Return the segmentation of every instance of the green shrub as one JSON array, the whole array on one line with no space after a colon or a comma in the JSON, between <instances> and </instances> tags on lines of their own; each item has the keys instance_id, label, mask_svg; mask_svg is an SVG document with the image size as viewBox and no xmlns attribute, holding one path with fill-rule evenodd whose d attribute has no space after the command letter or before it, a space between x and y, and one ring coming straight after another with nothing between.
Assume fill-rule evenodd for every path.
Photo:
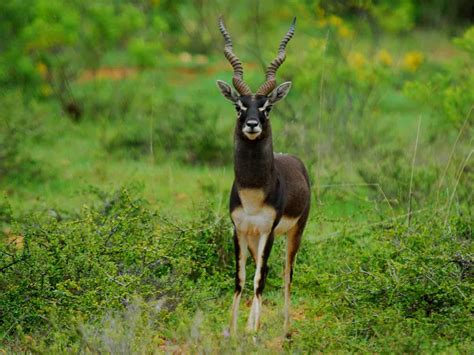
<instances>
[{"instance_id":1,"label":"green shrub","mask_svg":"<svg viewBox=\"0 0 474 355\"><path fill-rule=\"evenodd\" d=\"M23 145L26 139L33 139L38 135L40 122L44 113L42 109L37 103L33 102L26 106L25 105L23 96L18 92L7 92L0 94L0 104L2 108L0 111L0 180L7 177L14 178L19 182L37 178L41 175L41 170L38 164L32 159L31 154L24 149Z\"/></svg>"},{"instance_id":2,"label":"green shrub","mask_svg":"<svg viewBox=\"0 0 474 355\"><path fill-rule=\"evenodd\" d=\"M396 149L385 147L381 147L370 152L369 156L360 163L358 168L358 172L360 176L378 198L384 199L386 198L395 206L406 206L409 199L412 199L420 205L430 199L437 186L439 171L435 166L418 163L412 167L412 157L409 157L408 153L402 149ZM410 197L410 183L412 184ZM381 196L381 188L384 192ZM417 160L422 160L419 156ZM413 171L413 181L412 178L412 169Z\"/></svg>"},{"instance_id":3,"label":"green shrub","mask_svg":"<svg viewBox=\"0 0 474 355\"><path fill-rule=\"evenodd\" d=\"M131 196L124 190L111 195L103 195L102 203L95 207L86 207L78 216L65 221L58 221L49 217L33 216L27 218L25 223L18 226L16 233L23 242L0 244L0 333L13 338L20 333L28 334L40 332L47 323L55 328L50 337L59 332L74 339L77 321L93 319L109 310L124 308L137 293L146 300L165 299L164 313L168 312L184 302L191 308L197 305L203 297L219 293L230 286L232 282L221 282L222 274L229 274L229 258L231 254L226 242L228 231L227 225L208 211L190 227L182 228L151 211L143 200ZM210 283L217 285L209 288Z\"/></svg>"},{"instance_id":4,"label":"green shrub","mask_svg":"<svg viewBox=\"0 0 474 355\"><path fill-rule=\"evenodd\" d=\"M231 162L232 146L232 129L223 131L218 111L198 101L194 102L190 102L177 100L167 100L161 109L164 114L159 119L160 123L155 132L156 138L166 153L177 153L179 158L184 161L190 163L208 163L212 165L227 163Z\"/></svg>"},{"instance_id":5,"label":"green shrub","mask_svg":"<svg viewBox=\"0 0 474 355\"><path fill-rule=\"evenodd\" d=\"M472 127L474 123L472 110L474 101L474 77L472 69L472 63L474 43L474 30L472 27L465 32L463 36L455 39L454 43L467 53L467 58L461 58L449 64L426 80L416 80L406 82L403 89L405 94L430 109L434 117L441 115L444 121L440 122L441 127L445 127L451 125L459 129L466 121L468 126ZM439 133L443 129L438 129Z\"/></svg>"},{"instance_id":6,"label":"green shrub","mask_svg":"<svg viewBox=\"0 0 474 355\"><path fill-rule=\"evenodd\" d=\"M455 346L467 349L472 342L472 294L474 290L472 243L472 219L456 218L445 229L444 222L428 216L420 218L412 228L408 229L402 224L391 223L353 233L348 232L330 240L303 245L303 249L298 258L294 289L309 293L308 297L320 297L319 310L324 316L312 330L313 323L303 321L301 335L294 341L303 341L306 349L332 350L357 348L375 352L394 351L420 351L429 349L439 351ZM325 342L327 336L339 339L336 343Z\"/></svg>"},{"instance_id":7,"label":"green shrub","mask_svg":"<svg viewBox=\"0 0 474 355\"><path fill-rule=\"evenodd\" d=\"M140 109L142 113L130 114L125 121L117 125L110 137L105 143L105 148L109 153L127 157L137 158L151 154L153 148L157 160L173 158L188 164L199 164L220 165L227 164L231 161L232 147L232 130L229 125L232 120L221 120L216 108L212 108L198 101L194 102L172 98L167 98L154 105L154 110L144 106ZM142 103L146 102L143 97L137 95L137 100Z\"/></svg>"}]
</instances>

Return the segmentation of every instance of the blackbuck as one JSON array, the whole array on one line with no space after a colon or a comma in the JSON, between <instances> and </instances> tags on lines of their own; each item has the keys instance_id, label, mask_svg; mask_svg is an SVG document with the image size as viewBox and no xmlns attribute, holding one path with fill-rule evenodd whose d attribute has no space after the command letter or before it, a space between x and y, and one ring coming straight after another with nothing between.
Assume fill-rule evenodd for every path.
<instances>
[{"instance_id":1,"label":"blackbuck","mask_svg":"<svg viewBox=\"0 0 474 355\"><path fill-rule=\"evenodd\" d=\"M284 273L284 330L288 335L289 323L290 291L295 257L300 244L310 208L310 186L308 174L303 163L295 156L273 153L270 113L273 106L287 95L291 87L291 82L285 82L276 87L276 72L285 59L287 45L294 33L296 18L280 44L278 54L268 67L265 74L266 80L254 95L249 86L244 82L242 63L234 53L231 38L220 16L219 28L224 38L225 44L224 55L233 67L233 76L232 80L235 90L228 84L218 79L217 84L224 97L233 103L237 112L237 117L234 135L234 169L235 177L230 196L230 212L234 230L234 242L236 262L235 286L230 327L231 334L235 334L237 327L237 313L246 276L246 260L249 251L256 264L256 270L254 280L254 294L247 326L248 330L255 331L259 330L262 305L262 295L268 270L267 264L274 240L275 235L287 234L286 263Z\"/></svg>"}]
</instances>

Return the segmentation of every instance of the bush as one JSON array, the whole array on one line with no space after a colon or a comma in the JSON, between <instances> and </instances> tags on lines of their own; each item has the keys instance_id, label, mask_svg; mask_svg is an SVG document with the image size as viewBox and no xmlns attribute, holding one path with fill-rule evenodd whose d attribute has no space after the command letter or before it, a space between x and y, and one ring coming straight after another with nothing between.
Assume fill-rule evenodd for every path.
<instances>
[{"instance_id":1,"label":"bush","mask_svg":"<svg viewBox=\"0 0 474 355\"><path fill-rule=\"evenodd\" d=\"M408 152L401 149L395 149L388 147L381 147L370 152L369 157L361 162L358 168L358 172L360 176L378 198L387 198L395 206L406 206L409 199L413 199L419 205L428 200L437 187L436 183L438 179L439 172L437 167L418 163L412 167L412 157L409 157ZM381 196L380 189L382 189L385 196ZM412 184L411 197L410 194L410 183ZM412 176L413 169L413 181L411 183ZM417 160L421 160L420 155Z\"/></svg>"},{"instance_id":2,"label":"bush","mask_svg":"<svg viewBox=\"0 0 474 355\"><path fill-rule=\"evenodd\" d=\"M346 233L336 239L313 243L307 242L298 258L294 289L305 290L309 297L320 297L323 301L319 305L323 319L318 321L316 326L309 321L302 323L301 339L294 339L305 342L306 349L333 350L356 347L375 352L396 351L406 352L429 349L439 351L454 346L467 349L472 343L472 293L474 289L472 243L472 220L464 218L454 218L445 229L443 221L436 221L429 217L419 219L412 228L406 228L403 224L391 223L354 233ZM337 342L326 342L327 337L338 338Z\"/></svg>"},{"instance_id":3,"label":"bush","mask_svg":"<svg viewBox=\"0 0 474 355\"><path fill-rule=\"evenodd\" d=\"M151 211L144 200L132 196L125 189L112 195L103 195L102 203L98 206L85 208L78 216L66 221L60 221L42 216L31 216L25 223L18 226L16 234L21 243L0 243L0 332L12 338L20 334L42 333L46 324L53 327L52 333L44 334L46 341L61 332L71 341L77 336L75 328L79 321L98 318L107 311L124 308L138 294L146 300L166 300L163 312L169 312L183 302L192 308L210 294L217 294L231 286L232 277L226 275L227 283L221 280L223 274L229 274L229 249L224 241L228 238L228 227L208 211L189 228L184 229Z\"/></svg>"},{"instance_id":4,"label":"bush","mask_svg":"<svg viewBox=\"0 0 474 355\"><path fill-rule=\"evenodd\" d=\"M198 101L194 102L170 97L160 100L158 104L153 105L154 110L146 104L146 98L137 95L136 101L131 104L137 106L139 101L144 105L140 108L141 114L129 115L123 123L127 128L119 126L105 143L105 149L110 153L127 157L138 158L151 154L151 145L159 160L171 157L188 164L199 164L220 165L227 164L231 161L232 147L232 141L231 128L227 125L233 121L227 120L221 120L218 111Z\"/></svg>"},{"instance_id":5,"label":"bush","mask_svg":"<svg viewBox=\"0 0 474 355\"><path fill-rule=\"evenodd\" d=\"M232 151L232 139L231 130L223 131L217 110L209 107L198 101L194 102L181 102L177 100L170 100L165 103L161 109L164 114L160 119L160 124L156 131L156 140L160 142L166 153L170 154L176 152L181 160L190 163L208 163L212 165L217 165L230 162Z\"/></svg>"},{"instance_id":6,"label":"bush","mask_svg":"<svg viewBox=\"0 0 474 355\"><path fill-rule=\"evenodd\" d=\"M404 93L418 102L430 109L434 116L441 114L445 121L440 123L441 127L451 125L457 128L461 128L466 120L469 127L473 127L472 111L474 100L474 78L470 64L474 55L474 26L465 31L464 35L453 40L456 45L467 53L467 57L453 62L427 80L423 80L408 81L404 86Z\"/></svg>"},{"instance_id":7,"label":"bush","mask_svg":"<svg viewBox=\"0 0 474 355\"><path fill-rule=\"evenodd\" d=\"M35 138L38 133L38 126L43 114L42 109L37 103L31 102L29 106L24 106L23 96L17 92L7 92L0 95L0 106L3 108L0 111L0 179L8 177L15 177L16 180L25 181L40 177L40 169L38 165L26 151L22 148L27 138Z\"/></svg>"}]
</instances>

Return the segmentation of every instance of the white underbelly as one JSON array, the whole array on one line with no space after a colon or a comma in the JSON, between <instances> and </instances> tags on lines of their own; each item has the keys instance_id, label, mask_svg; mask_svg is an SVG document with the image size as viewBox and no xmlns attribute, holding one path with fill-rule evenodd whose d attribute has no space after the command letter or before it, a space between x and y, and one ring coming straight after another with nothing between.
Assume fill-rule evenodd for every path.
<instances>
[{"instance_id":1,"label":"white underbelly","mask_svg":"<svg viewBox=\"0 0 474 355\"><path fill-rule=\"evenodd\" d=\"M264 208L256 214L249 214L244 211L244 209L239 207L232 212L232 219L239 234L249 237L258 237L264 235L268 235L271 231L276 215L274 210L271 208ZM275 228L274 233L278 235L287 233L297 222L299 218L292 218L283 216Z\"/></svg>"},{"instance_id":2,"label":"white underbelly","mask_svg":"<svg viewBox=\"0 0 474 355\"><path fill-rule=\"evenodd\" d=\"M243 208L239 207L232 212L232 219L237 230L239 234L244 235L248 237L258 237L264 235L268 235L271 231L271 230L275 216L274 210L270 208L263 208L256 213L246 213Z\"/></svg>"},{"instance_id":3,"label":"white underbelly","mask_svg":"<svg viewBox=\"0 0 474 355\"><path fill-rule=\"evenodd\" d=\"M276 212L273 207L264 204L265 197L262 189L243 189L238 191L242 205L234 210L231 214L232 219L239 235L244 235L248 237L259 237L270 233L276 217ZM275 234L284 234L295 225L299 218L294 218L282 216L278 224L275 229Z\"/></svg>"}]
</instances>

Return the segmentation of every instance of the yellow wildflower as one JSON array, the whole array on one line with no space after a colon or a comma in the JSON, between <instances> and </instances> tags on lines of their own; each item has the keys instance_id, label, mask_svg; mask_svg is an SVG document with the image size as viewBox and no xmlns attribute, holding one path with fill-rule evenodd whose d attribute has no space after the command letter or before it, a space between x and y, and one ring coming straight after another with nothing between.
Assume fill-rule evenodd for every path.
<instances>
[{"instance_id":1,"label":"yellow wildflower","mask_svg":"<svg viewBox=\"0 0 474 355\"><path fill-rule=\"evenodd\" d=\"M420 66L423 62L424 58L422 53L418 51L413 51L405 54L403 61L403 67L408 71L415 72Z\"/></svg>"},{"instance_id":2,"label":"yellow wildflower","mask_svg":"<svg viewBox=\"0 0 474 355\"><path fill-rule=\"evenodd\" d=\"M52 87L48 84L42 84L40 88L41 96L42 94L45 98L46 97L50 96L53 92Z\"/></svg>"},{"instance_id":3,"label":"yellow wildflower","mask_svg":"<svg viewBox=\"0 0 474 355\"><path fill-rule=\"evenodd\" d=\"M383 65L388 66L392 66L393 62L393 60L392 56L387 50L383 49L379 51L378 52L376 56L377 61Z\"/></svg>"},{"instance_id":4,"label":"yellow wildflower","mask_svg":"<svg viewBox=\"0 0 474 355\"><path fill-rule=\"evenodd\" d=\"M47 67L43 62L39 62L36 67L38 72L41 76L43 78L45 78L47 74L48 70Z\"/></svg>"},{"instance_id":5,"label":"yellow wildflower","mask_svg":"<svg viewBox=\"0 0 474 355\"><path fill-rule=\"evenodd\" d=\"M179 60L183 63L190 63L192 60L192 55L190 53L186 52L181 52L178 56Z\"/></svg>"},{"instance_id":6,"label":"yellow wildflower","mask_svg":"<svg viewBox=\"0 0 474 355\"><path fill-rule=\"evenodd\" d=\"M348 56L348 65L356 69L361 69L366 65L367 61L365 57L362 53L358 52L350 52Z\"/></svg>"},{"instance_id":7,"label":"yellow wildflower","mask_svg":"<svg viewBox=\"0 0 474 355\"><path fill-rule=\"evenodd\" d=\"M322 18L318 20L317 25L320 27L325 27L327 24L327 20L324 18Z\"/></svg>"},{"instance_id":8,"label":"yellow wildflower","mask_svg":"<svg viewBox=\"0 0 474 355\"><path fill-rule=\"evenodd\" d=\"M329 23L334 26L336 27L340 27L338 26L342 25L343 21L340 17L333 15L332 14L329 18Z\"/></svg>"},{"instance_id":9,"label":"yellow wildflower","mask_svg":"<svg viewBox=\"0 0 474 355\"><path fill-rule=\"evenodd\" d=\"M338 35L342 38L349 39L353 37L353 33L347 26L343 25L341 25L338 30Z\"/></svg>"}]
</instances>

